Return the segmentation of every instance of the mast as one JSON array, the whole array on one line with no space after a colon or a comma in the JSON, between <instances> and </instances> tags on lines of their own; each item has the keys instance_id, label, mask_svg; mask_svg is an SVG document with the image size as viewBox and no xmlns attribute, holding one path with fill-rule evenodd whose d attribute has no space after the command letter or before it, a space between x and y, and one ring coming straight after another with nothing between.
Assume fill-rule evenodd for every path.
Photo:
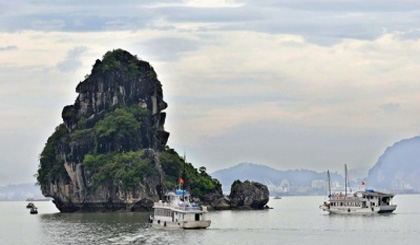
<instances>
[{"instance_id":1,"label":"mast","mask_svg":"<svg viewBox=\"0 0 420 245\"><path fill-rule=\"evenodd\" d=\"M348 181L348 175L347 166L345 163L345 198L347 197L347 193Z\"/></svg>"},{"instance_id":2,"label":"mast","mask_svg":"<svg viewBox=\"0 0 420 245\"><path fill-rule=\"evenodd\" d=\"M183 179L182 186L183 200L184 204L185 202L185 185L184 187L186 179L185 178L186 174L185 172L186 158L186 154L184 150L184 160Z\"/></svg>"},{"instance_id":3,"label":"mast","mask_svg":"<svg viewBox=\"0 0 420 245\"><path fill-rule=\"evenodd\" d=\"M327 170L328 184L329 197L331 197L331 183L330 174L329 170Z\"/></svg>"}]
</instances>

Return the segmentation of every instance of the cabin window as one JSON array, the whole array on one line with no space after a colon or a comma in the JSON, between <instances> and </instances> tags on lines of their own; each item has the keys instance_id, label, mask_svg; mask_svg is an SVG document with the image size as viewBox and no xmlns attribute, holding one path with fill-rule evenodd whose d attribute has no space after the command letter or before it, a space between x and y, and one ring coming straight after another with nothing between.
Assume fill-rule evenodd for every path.
<instances>
[{"instance_id":1,"label":"cabin window","mask_svg":"<svg viewBox=\"0 0 420 245\"><path fill-rule=\"evenodd\" d=\"M200 219L200 214L195 214L195 221L199 221Z\"/></svg>"}]
</instances>

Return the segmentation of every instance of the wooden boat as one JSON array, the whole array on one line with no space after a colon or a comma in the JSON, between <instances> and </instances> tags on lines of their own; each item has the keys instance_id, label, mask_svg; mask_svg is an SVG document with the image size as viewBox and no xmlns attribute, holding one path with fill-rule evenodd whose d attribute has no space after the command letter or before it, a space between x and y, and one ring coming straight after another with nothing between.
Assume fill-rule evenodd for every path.
<instances>
[{"instance_id":1,"label":"wooden boat","mask_svg":"<svg viewBox=\"0 0 420 245\"><path fill-rule=\"evenodd\" d=\"M348 193L347 189L348 185L347 166L345 164L345 189L344 193L331 193L331 189L330 176L329 171L327 171L328 179L328 186L329 192L328 199L324 201L322 205L318 206L322 210L332 214L344 214L348 215L353 214L371 214L392 213L396 209L397 205L393 204L392 201L394 194L379 192L372 189L367 188L363 190L352 193Z\"/></svg>"},{"instance_id":2,"label":"wooden boat","mask_svg":"<svg viewBox=\"0 0 420 245\"><path fill-rule=\"evenodd\" d=\"M38 211L37 206L36 208L35 206L30 209L30 214L38 214Z\"/></svg>"}]
</instances>

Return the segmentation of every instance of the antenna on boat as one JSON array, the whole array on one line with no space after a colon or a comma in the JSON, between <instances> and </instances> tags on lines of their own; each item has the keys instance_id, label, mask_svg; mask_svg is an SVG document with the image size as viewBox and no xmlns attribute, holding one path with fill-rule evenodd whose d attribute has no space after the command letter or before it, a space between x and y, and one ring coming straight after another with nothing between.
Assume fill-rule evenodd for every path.
<instances>
[{"instance_id":1,"label":"antenna on boat","mask_svg":"<svg viewBox=\"0 0 420 245\"><path fill-rule=\"evenodd\" d=\"M185 179L186 175L185 171L186 159L186 153L184 150L184 162L183 177L182 186L183 200L184 204L185 202L185 188L184 188L186 177Z\"/></svg>"},{"instance_id":2,"label":"antenna on boat","mask_svg":"<svg viewBox=\"0 0 420 245\"><path fill-rule=\"evenodd\" d=\"M327 197L331 197L331 184L330 173L328 169L327 172L328 182L328 186L329 196Z\"/></svg>"},{"instance_id":3,"label":"antenna on boat","mask_svg":"<svg viewBox=\"0 0 420 245\"><path fill-rule=\"evenodd\" d=\"M346 199L347 195L348 180L348 173L347 166L345 163L345 196L344 196Z\"/></svg>"}]
</instances>

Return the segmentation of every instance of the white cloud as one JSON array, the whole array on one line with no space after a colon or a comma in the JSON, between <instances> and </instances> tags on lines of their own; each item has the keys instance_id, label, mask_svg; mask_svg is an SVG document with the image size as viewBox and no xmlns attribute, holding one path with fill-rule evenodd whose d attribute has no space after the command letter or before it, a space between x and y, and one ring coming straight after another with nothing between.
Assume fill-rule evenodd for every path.
<instances>
[{"instance_id":1,"label":"white cloud","mask_svg":"<svg viewBox=\"0 0 420 245\"><path fill-rule=\"evenodd\" d=\"M86 47L76 47L70 50L69 50L65 59L66 60L61 61L57 64L57 68L62 72L69 72L77 70L78 68L82 66L82 62L79 60L81 55L86 51Z\"/></svg>"},{"instance_id":2,"label":"white cloud","mask_svg":"<svg viewBox=\"0 0 420 245\"><path fill-rule=\"evenodd\" d=\"M184 4L189 7L211 8L225 8L240 7L244 5L243 3L239 3L233 0L187 0L183 2L185 3Z\"/></svg>"}]
</instances>

